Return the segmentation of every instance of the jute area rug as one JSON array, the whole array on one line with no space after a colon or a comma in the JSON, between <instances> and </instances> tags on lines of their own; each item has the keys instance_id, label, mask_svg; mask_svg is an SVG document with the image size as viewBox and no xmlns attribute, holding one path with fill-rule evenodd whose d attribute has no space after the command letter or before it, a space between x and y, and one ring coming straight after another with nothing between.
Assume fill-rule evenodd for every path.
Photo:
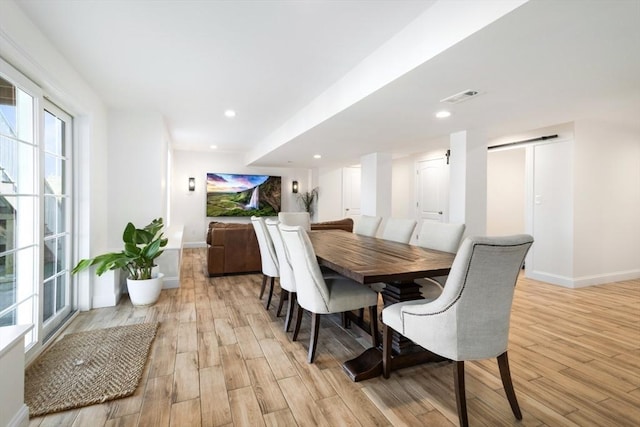
<instances>
[{"instance_id":1,"label":"jute area rug","mask_svg":"<svg viewBox=\"0 0 640 427\"><path fill-rule=\"evenodd\" d=\"M145 323L70 334L63 337L27 368L25 375L25 402L29 408L31 417L81 407L131 395L137 387L143 371L151 344L158 328L158 323Z\"/></svg>"}]
</instances>

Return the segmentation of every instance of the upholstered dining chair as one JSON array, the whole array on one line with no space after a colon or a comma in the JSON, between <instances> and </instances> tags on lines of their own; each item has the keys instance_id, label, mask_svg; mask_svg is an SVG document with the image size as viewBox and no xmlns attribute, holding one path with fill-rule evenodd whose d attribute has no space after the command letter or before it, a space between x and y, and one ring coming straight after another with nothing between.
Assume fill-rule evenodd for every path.
<instances>
[{"instance_id":1,"label":"upholstered dining chair","mask_svg":"<svg viewBox=\"0 0 640 427\"><path fill-rule=\"evenodd\" d=\"M281 290L280 300L276 315L279 316L281 312L284 300L288 298L288 306L285 319L284 331L288 332L290 328L293 313L296 303L296 289L294 273L290 263L290 258L284 246L280 230L278 226L280 222L273 219L267 219L265 222L273 244L278 259L280 278L279 278Z\"/></svg>"},{"instance_id":2,"label":"upholstered dining chair","mask_svg":"<svg viewBox=\"0 0 640 427\"><path fill-rule=\"evenodd\" d=\"M305 230L299 226L293 226L279 225L286 250L290 257L296 283L298 310L293 336L293 340L297 339L304 310L311 312L311 331L308 355L308 362L313 363L316 351L321 314L339 313L369 307L372 344L375 348L378 344L377 319L377 306L378 294L364 285L342 276L335 276L325 279L321 272L310 240Z\"/></svg>"},{"instance_id":3,"label":"upholstered dining chair","mask_svg":"<svg viewBox=\"0 0 640 427\"><path fill-rule=\"evenodd\" d=\"M388 218L384 227L382 234L382 239L408 244L411 240L412 235L417 223L414 219Z\"/></svg>"},{"instance_id":4,"label":"upholstered dining chair","mask_svg":"<svg viewBox=\"0 0 640 427\"><path fill-rule=\"evenodd\" d=\"M375 237L382 218L378 216L361 215L356 221L352 232L359 235Z\"/></svg>"},{"instance_id":5,"label":"upholstered dining chair","mask_svg":"<svg viewBox=\"0 0 640 427\"><path fill-rule=\"evenodd\" d=\"M430 220L423 220L417 240L417 245L424 248L436 250L456 254L466 227L464 223L446 223ZM441 292L448 276L438 276L438 277L419 279L415 281L421 285L421 291L424 297L428 297L430 294L434 296Z\"/></svg>"},{"instance_id":6,"label":"upholstered dining chair","mask_svg":"<svg viewBox=\"0 0 640 427\"><path fill-rule=\"evenodd\" d=\"M512 410L517 419L522 419L511 378L507 354L510 315L516 281L525 257L534 240L529 234L497 237L472 237L465 239L456 255L448 278L442 294L434 300L420 300L397 303L387 307L382 311L383 331L383 375L388 379L393 363L391 345L392 329L428 350L453 361L454 383L460 426L468 426L464 373L464 362L496 357L503 385Z\"/></svg>"},{"instance_id":7,"label":"upholstered dining chair","mask_svg":"<svg viewBox=\"0 0 640 427\"><path fill-rule=\"evenodd\" d=\"M265 289L267 281L270 281L269 292L266 304L266 309L268 310L272 298L275 278L279 277L279 264L276 252L266 226L264 218L260 217L252 216L251 221L256 234L260 251L263 277L259 298L262 299Z\"/></svg>"},{"instance_id":8,"label":"upholstered dining chair","mask_svg":"<svg viewBox=\"0 0 640 427\"><path fill-rule=\"evenodd\" d=\"M311 228L310 214L307 212L279 212L278 216L278 220L283 224L292 226L297 225L302 226L308 232Z\"/></svg>"}]
</instances>

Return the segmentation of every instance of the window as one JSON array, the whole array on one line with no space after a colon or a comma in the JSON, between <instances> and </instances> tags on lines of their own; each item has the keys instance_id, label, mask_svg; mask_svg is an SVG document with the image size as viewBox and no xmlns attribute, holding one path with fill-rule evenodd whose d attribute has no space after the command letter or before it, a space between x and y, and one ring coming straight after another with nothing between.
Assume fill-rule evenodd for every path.
<instances>
[{"instance_id":1,"label":"window","mask_svg":"<svg viewBox=\"0 0 640 427\"><path fill-rule=\"evenodd\" d=\"M0 153L0 326L19 324L32 324L37 325L26 338L27 349L52 333L72 313L73 303L70 273L70 258L72 238L71 197L71 116L43 99L38 87L0 60Z\"/></svg>"}]
</instances>

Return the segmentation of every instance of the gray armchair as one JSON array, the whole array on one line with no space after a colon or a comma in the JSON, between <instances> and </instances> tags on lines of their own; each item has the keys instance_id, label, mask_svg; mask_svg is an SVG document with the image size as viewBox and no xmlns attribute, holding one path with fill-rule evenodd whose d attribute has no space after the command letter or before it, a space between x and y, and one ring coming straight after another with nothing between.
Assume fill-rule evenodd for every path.
<instances>
[{"instance_id":1,"label":"gray armchair","mask_svg":"<svg viewBox=\"0 0 640 427\"><path fill-rule=\"evenodd\" d=\"M499 237L475 237L466 239L458 251L442 294L434 300L419 300L394 304L382 310L383 332L383 374L388 379L393 363L391 348L391 328L429 351L454 361L454 377L459 419L462 426L468 426L464 377L464 361L497 357L500 372L505 391L515 417L522 418L511 380L507 354L510 315L516 281L525 257L534 240L529 234Z\"/></svg>"}]
</instances>

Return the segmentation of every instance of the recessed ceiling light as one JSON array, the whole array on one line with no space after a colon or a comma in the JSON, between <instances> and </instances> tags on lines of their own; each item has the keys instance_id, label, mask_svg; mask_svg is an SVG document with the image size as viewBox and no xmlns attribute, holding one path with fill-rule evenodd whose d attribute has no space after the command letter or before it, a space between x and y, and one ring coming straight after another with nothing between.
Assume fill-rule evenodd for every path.
<instances>
[{"instance_id":1,"label":"recessed ceiling light","mask_svg":"<svg viewBox=\"0 0 640 427\"><path fill-rule=\"evenodd\" d=\"M216 149L218 148L217 145L210 145L210 148L215 150Z\"/></svg>"},{"instance_id":2,"label":"recessed ceiling light","mask_svg":"<svg viewBox=\"0 0 640 427\"><path fill-rule=\"evenodd\" d=\"M436 113L435 116L438 118L446 118L451 116L451 112L444 110Z\"/></svg>"},{"instance_id":3,"label":"recessed ceiling light","mask_svg":"<svg viewBox=\"0 0 640 427\"><path fill-rule=\"evenodd\" d=\"M322 157L320 154L316 154L312 156L314 157L312 158L319 159Z\"/></svg>"},{"instance_id":4,"label":"recessed ceiling light","mask_svg":"<svg viewBox=\"0 0 640 427\"><path fill-rule=\"evenodd\" d=\"M224 115L229 118L232 118L236 116L236 112L233 110L229 110L231 109L224 111Z\"/></svg>"}]
</instances>

